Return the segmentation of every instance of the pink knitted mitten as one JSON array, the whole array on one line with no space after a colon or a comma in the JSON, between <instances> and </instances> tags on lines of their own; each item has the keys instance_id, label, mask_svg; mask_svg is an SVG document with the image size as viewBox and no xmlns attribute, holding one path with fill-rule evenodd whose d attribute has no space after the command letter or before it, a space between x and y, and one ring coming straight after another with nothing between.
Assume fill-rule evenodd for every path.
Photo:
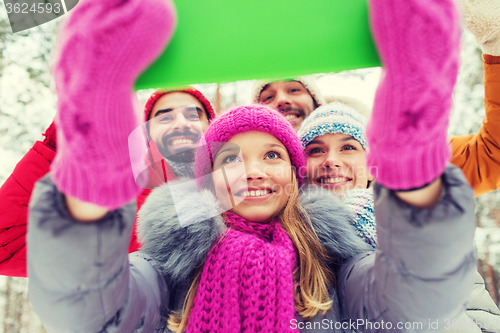
<instances>
[{"instance_id":1,"label":"pink knitted mitten","mask_svg":"<svg viewBox=\"0 0 500 333\"><path fill-rule=\"evenodd\" d=\"M429 183L442 174L449 160L450 152L447 137L448 118L452 105L452 94L457 75L459 64L460 25L458 13L452 0L370 0L370 12L372 32L383 64L383 75L376 94L372 115L367 131L370 149L367 158L368 165L379 183L391 189L408 189L417 188Z\"/></svg>"},{"instance_id":2,"label":"pink knitted mitten","mask_svg":"<svg viewBox=\"0 0 500 333\"><path fill-rule=\"evenodd\" d=\"M55 63L53 70L58 98L57 131L57 156L52 166L54 182L61 191L78 199L114 209L134 199L141 190L135 183L128 151L128 136L139 124L139 115L134 108L133 85L138 76L162 51L170 39L176 22L175 8L170 0L81 0L60 32Z\"/></svg>"}]
</instances>

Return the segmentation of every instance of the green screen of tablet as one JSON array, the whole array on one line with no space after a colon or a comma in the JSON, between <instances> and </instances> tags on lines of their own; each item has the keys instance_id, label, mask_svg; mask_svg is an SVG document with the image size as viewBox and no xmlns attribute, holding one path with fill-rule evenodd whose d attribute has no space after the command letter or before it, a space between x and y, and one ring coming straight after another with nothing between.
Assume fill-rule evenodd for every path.
<instances>
[{"instance_id":1,"label":"green screen of tablet","mask_svg":"<svg viewBox=\"0 0 500 333\"><path fill-rule=\"evenodd\" d=\"M177 9L178 19L177 27L171 42L163 53L139 78L136 83L136 89L156 88L160 87L169 88L198 83L217 83L253 79L274 79L307 74L336 72L351 69L381 66L369 29L367 0L183 0L174 0Z\"/></svg>"}]
</instances>

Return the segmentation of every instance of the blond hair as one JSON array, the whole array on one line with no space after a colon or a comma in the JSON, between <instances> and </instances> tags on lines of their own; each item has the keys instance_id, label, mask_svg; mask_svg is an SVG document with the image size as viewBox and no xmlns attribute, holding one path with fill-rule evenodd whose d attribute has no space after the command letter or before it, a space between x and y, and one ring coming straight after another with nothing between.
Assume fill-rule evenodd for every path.
<instances>
[{"instance_id":1,"label":"blond hair","mask_svg":"<svg viewBox=\"0 0 500 333\"><path fill-rule=\"evenodd\" d=\"M332 302L329 298L328 287L334 284L334 277L326 263L332 259L320 242L307 213L300 205L298 201L299 194L296 176L292 172L292 186L293 190L285 207L279 215L282 226L289 236L297 252L297 266L293 273L294 285L294 299L296 311L306 320L314 318L318 312L322 311L324 315L331 307ZM202 266L197 271L184 302L182 310L172 313L168 321L168 328L175 332L181 333L186 330L190 312L193 306L196 293L201 278Z\"/></svg>"}]
</instances>

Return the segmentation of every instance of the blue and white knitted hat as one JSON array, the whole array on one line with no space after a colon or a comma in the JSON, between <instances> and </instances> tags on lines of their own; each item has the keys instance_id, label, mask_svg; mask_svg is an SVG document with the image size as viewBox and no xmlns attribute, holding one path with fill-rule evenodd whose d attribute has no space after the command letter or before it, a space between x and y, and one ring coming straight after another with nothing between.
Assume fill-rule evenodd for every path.
<instances>
[{"instance_id":1,"label":"blue and white knitted hat","mask_svg":"<svg viewBox=\"0 0 500 333\"><path fill-rule=\"evenodd\" d=\"M351 107L341 102L333 102L319 107L310 114L302 123L297 133L301 141L303 149L313 140L317 137L327 134L331 134L340 133L351 136L359 142L365 150L368 150L368 146L365 133L366 118Z\"/></svg>"}]
</instances>

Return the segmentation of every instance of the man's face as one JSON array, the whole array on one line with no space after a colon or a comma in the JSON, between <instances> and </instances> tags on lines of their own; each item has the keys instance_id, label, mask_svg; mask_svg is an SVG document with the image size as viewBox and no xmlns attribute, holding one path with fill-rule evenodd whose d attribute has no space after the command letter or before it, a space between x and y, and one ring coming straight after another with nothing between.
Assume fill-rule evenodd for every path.
<instances>
[{"instance_id":1,"label":"man's face","mask_svg":"<svg viewBox=\"0 0 500 333\"><path fill-rule=\"evenodd\" d=\"M265 104L267 104L277 109L284 114L286 118L292 125L297 132L298 129L303 121L317 106L306 88L299 81L283 81L271 83L265 86L260 95L259 102Z\"/></svg>"},{"instance_id":2,"label":"man's face","mask_svg":"<svg viewBox=\"0 0 500 333\"><path fill-rule=\"evenodd\" d=\"M182 92L172 92L164 95L158 99L154 106L150 115L149 128L149 132L151 139L155 141L162 155L167 157L178 156L183 152L192 151L197 148L197 143L201 134L208 128L208 120L206 111L204 107L198 99L188 93Z\"/></svg>"}]
</instances>

